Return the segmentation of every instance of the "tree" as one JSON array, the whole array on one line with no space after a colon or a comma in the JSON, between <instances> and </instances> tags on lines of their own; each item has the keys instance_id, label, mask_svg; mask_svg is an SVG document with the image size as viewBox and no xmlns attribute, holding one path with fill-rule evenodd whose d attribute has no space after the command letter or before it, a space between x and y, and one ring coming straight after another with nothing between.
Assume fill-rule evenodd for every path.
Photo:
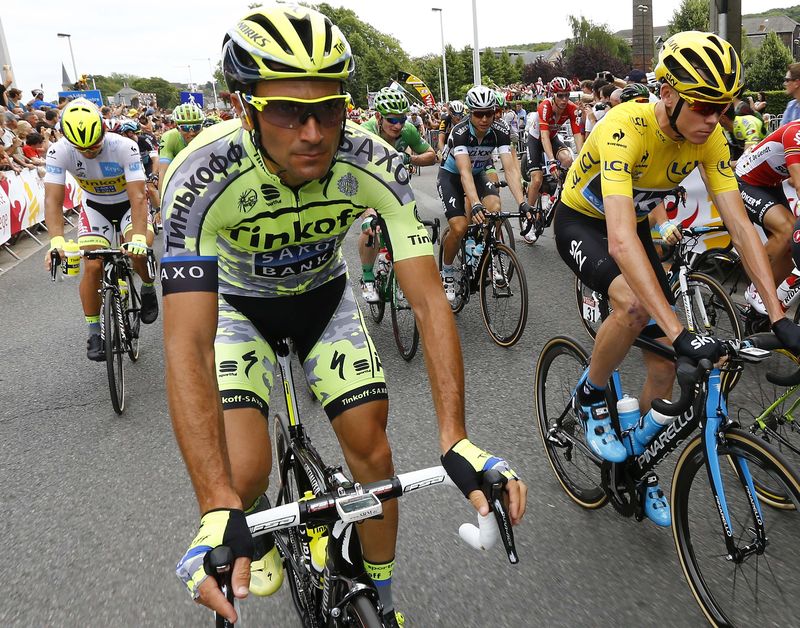
<instances>
[{"instance_id":1,"label":"tree","mask_svg":"<svg viewBox=\"0 0 800 628\"><path fill-rule=\"evenodd\" d=\"M398 71L410 71L410 60L397 39L381 32L358 18L355 12L349 9L333 7L325 2L316 6L318 10L330 18L340 29L349 43L356 62L356 69L348 84L348 88L357 106L367 106L367 89L374 91L389 84L392 80L397 78Z\"/></svg>"},{"instance_id":2,"label":"tree","mask_svg":"<svg viewBox=\"0 0 800 628\"><path fill-rule=\"evenodd\" d=\"M490 81L495 81L495 72L497 65L497 61L494 53L490 48L486 48L480 56L481 76L482 83L488 86Z\"/></svg>"},{"instance_id":3,"label":"tree","mask_svg":"<svg viewBox=\"0 0 800 628\"><path fill-rule=\"evenodd\" d=\"M564 55L568 59L575 49L582 48L594 50L605 53L604 56L609 56L617 58L627 67L631 62L631 47L625 40L613 34L605 24L601 25L595 24L584 17L577 18L569 15L569 22L574 36L567 40ZM612 72L610 68L605 68Z\"/></svg>"},{"instance_id":4,"label":"tree","mask_svg":"<svg viewBox=\"0 0 800 628\"><path fill-rule=\"evenodd\" d=\"M522 78L525 66L522 56L518 55L515 60L514 65L514 82L519 82Z\"/></svg>"},{"instance_id":5,"label":"tree","mask_svg":"<svg viewBox=\"0 0 800 628\"><path fill-rule=\"evenodd\" d=\"M606 49L588 45L587 46L575 46L565 60L565 69L567 78L575 77L582 79L594 78L599 71L609 71L616 76L626 76L629 66Z\"/></svg>"},{"instance_id":6,"label":"tree","mask_svg":"<svg viewBox=\"0 0 800 628\"><path fill-rule=\"evenodd\" d=\"M179 100L179 96L178 89L163 78L157 77L151 77L149 78L136 78L129 82L130 87L144 93L155 93L159 107L167 108L171 108L178 104Z\"/></svg>"},{"instance_id":7,"label":"tree","mask_svg":"<svg viewBox=\"0 0 800 628\"><path fill-rule=\"evenodd\" d=\"M667 33L668 37L676 33L690 30L705 31L709 31L710 9L710 4L709 0L682 0L681 4L673 13L672 18L668 24Z\"/></svg>"},{"instance_id":8,"label":"tree","mask_svg":"<svg viewBox=\"0 0 800 628\"><path fill-rule=\"evenodd\" d=\"M776 90L782 88L782 81L788 65L793 62L792 56L788 49L774 32L769 32L758 50L755 54L751 65L746 75L748 89L755 91L761 91Z\"/></svg>"},{"instance_id":9,"label":"tree","mask_svg":"<svg viewBox=\"0 0 800 628\"><path fill-rule=\"evenodd\" d=\"M524 70L521 78L524 83L531 84L536 83L539 78L546 83L556 76L564 76L568 73L564 66L563 61L559 58L555 64L547 61L540 57L539 59L524 66Z\"/></svg>"},{"instance_id":10,"label":"tree","mask_svg":"<svg viewBox=\"0 0 800 628\"><path fill-rule=\"evenodd\" d=\"M513 82L514 67L512 65L508 51L504 49L496 63L494 75L493 77L499 86L506 86Z\"/></svg>"}]
</instances>

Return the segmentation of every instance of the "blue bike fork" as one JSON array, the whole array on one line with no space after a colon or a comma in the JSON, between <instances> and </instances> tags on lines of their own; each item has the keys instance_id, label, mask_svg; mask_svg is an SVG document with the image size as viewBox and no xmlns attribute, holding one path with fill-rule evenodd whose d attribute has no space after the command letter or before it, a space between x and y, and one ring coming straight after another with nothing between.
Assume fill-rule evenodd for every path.
<instances>
[{"instance_id":1,"label":"blue bike fork","mask_svg":"<svg viewBox=\"0 0 800 628\"><path fill-rule=\"evenodd\" d=\"M706 400L705 417L705 423L703 435L703 443L711 485L720 518L726 537L726 542L729 552L733 553L734 548L733 539L734 534L733 522L728 510L717 451L719 444L720 426L723 420L727 420L727 409L724 397L720 393L720 370L715 368L711 373L708 379L708 392ZM746 460L740 456L734 456L733 461L741 481L748 495L748 500L758 526L758 536L763 537L763 521L760 504L756 493L752 477Z\"/></svg>"}]
</instances>

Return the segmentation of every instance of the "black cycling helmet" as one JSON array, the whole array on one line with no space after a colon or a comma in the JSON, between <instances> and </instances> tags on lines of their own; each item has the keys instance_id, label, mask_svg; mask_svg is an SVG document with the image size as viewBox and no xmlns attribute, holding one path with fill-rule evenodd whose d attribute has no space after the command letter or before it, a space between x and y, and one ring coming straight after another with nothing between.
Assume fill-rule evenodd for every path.
<instances>
[{"instance_id":1,"label":"black cycling helmet","mask_svg":"<svg viewBox=\"0 0 800 628\"><path fill-rule=\"evenodd\" d=\"M620 96L620 102L623 103L633 100L640 102L649 102L650 93L646 85L638 83L631 83L622 89Z\"/></svg>"}]
</instances>

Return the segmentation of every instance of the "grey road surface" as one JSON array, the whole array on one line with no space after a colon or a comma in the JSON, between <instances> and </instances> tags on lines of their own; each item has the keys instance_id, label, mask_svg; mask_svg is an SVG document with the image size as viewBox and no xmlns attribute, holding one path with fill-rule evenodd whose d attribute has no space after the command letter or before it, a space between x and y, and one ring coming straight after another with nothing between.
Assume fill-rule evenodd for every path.
<instances>
[{"instance_id":1,"label":"grey road surface","mask_svg":"<svg viewBox=\"0 0 800 628\"><path fill-rule=\"evenodd\" d=\"M0 278L0 488L3 589L0 622L5 626L211 626L211 613L193 604L174 574L174 566L195 533L198 517L192 489L173 436L166 405L160 321L143 329L141 360L127 365L128 406L123 416L113 414L103 365L85 359L85 327L74 280L50 283L39 252ZM570 273L557 254L549 233L533 248L517 243L530 292L530 315L523 339L510 350L495 346L484 329L476 299L456 318L465 353L467 426L473 442L508 459L529 486L528 513L516 532L520 563L512 567L500 551L482 554L466 547L457 536L458 525L474 517L467 502L454 490L429 491L403 499L394 592L397 607L406 613L408 627L635 626L699 626L705 622L680 572L670 531L622 518L609 507L593 512L580 510L561 490L546 459L535 423L533 380L538 353L549 337L566 332L589 344L577 317ZM389 433L398 472L439 464L437 431L423 355L406 364L395 349L388 319L368 326L382 357L391 396ZM247 599L243 605L243 626L297 626L286 585L273 599ZM314 442L329 464L343 461L327 421L318 407L304 399L305 418ZM423 218L441 215L435 188L435 168L429 167L413 180ZM354 232L345 246L355 283L359 275ZM669 485L670 466L662 471L662 485ZM514 208L509 192L503 189L505 207Z\"/></svg>"}]
</instances>

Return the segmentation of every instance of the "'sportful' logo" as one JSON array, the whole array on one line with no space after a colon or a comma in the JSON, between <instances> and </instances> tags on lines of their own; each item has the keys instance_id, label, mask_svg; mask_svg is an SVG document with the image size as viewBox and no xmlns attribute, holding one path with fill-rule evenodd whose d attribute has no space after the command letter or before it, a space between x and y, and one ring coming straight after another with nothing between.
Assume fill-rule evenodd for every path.
<instances>
[{"instance_id":1,"label":"'sportful' logo","mask_svg":"<svg viewBox=\"0 0 800 628\"><path fill-rule=\"evenodd\" d=\"M280 192L277 187L267 184L263 184L260 189L261 189L261 193L265 201L272 201L280 197Z\"/></svg>"},{"instance_id":2,"label":"'sportful' logo","mask_svg":"<svg viewBox=\"0 0 800 628\"><path fill-rule=\"evenodd\" d=\"M255 205L257 201L257 195L254 189L250 189L246 190L239 196L238 203L240 212L246 212L252 209Z\"/></svg>"},{"instance_id":3,"label":"'sportful' logo","mask_svg":"<svg viewBox=\"0 0 800 628\"><path fill-rule=\"evenodd\" d=\"M337 186L339 192L346 196L351 197L357 193L358 189L358 181L351 173L347 173L338 179Z\"/></svg>"},{"instance_id":4,"label":"'sportful' logo","mask_svg":"<svg viewBox=\"0 0 800 628\"><path fill-rule=\"evenodd\" d=\"M620 128L618 131L612 134L612 140L613 138L615 142L620 142L625 136L624 132Z\"/></svg>"}]
</instances>

